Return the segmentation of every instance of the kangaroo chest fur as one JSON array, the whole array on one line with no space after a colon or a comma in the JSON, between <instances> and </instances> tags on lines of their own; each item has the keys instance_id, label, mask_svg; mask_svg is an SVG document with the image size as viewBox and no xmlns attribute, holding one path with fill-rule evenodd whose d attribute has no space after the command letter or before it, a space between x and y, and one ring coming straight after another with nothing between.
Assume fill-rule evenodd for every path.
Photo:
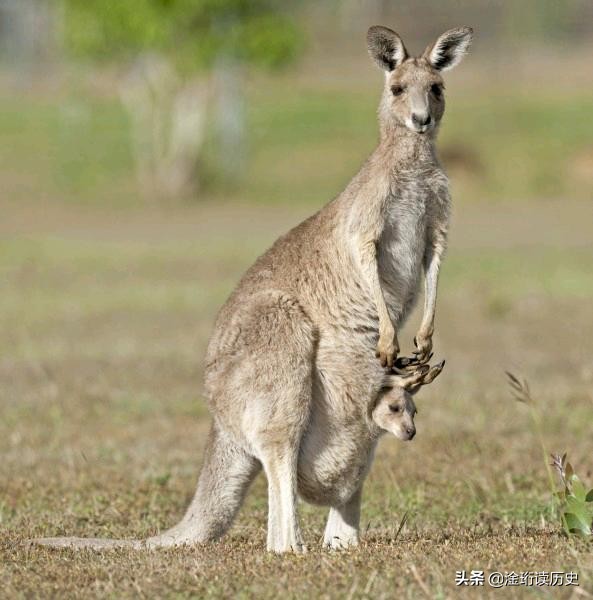
<instances>
[{"instance_id":1,"label":"kangaroo chest fur","mask_svg":"<svg viewBox=\"0 0 593 600\"><path fill-rule=\"evenodd\" d=\"M440 218L448 202L446 190L446 177L440 168L436 166L418 171L409 171L396 175L391 187L391 191L384 204L384 226L379 240L377 257L379 274L387 305L394 324L401 324L414 306L418 293L427 239L427 229L431 224L431 219Z\"/></svg>"}]
</instances>

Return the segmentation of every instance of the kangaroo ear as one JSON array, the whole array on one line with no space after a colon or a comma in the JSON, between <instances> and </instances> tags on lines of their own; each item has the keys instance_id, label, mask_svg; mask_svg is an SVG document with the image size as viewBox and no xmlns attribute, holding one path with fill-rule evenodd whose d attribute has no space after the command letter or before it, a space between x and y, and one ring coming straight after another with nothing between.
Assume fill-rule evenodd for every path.
<instances>
[{"instance_id":1,"label":"kangaroo ear","mask_svg":"<svg viewBox=\"0 0 593 600\"><path fill-rule=\"evenodd\" d=\"M469 49L473 35L473 30L469 27L462 27L449 30L442 34L433 45L427 47L423 55L434 68L440 71L446 71L458 65Z\"/></svg>"},{"instance_id":2,"label":"kangaroo ear","mask_svg":"<svg viewBox=\"0 0 593 600\"><path fill-rule=\"evenodd\" d=\"M392 71L408 57L408 53L399 35L390 29L382 26L373 26L368 30L367 37L367 42L369 54L380 68L388 72Z\"/></svg>"}]
</instances>

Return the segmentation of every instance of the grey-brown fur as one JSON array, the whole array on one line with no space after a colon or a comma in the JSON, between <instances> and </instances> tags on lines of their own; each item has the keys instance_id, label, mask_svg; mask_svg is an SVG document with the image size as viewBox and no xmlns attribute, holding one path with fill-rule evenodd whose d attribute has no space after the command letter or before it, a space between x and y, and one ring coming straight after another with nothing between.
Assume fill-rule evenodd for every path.
<instances>
[{"instance_id":1,"label":"grey-brown fur","mask_svg":"<svg viewBox=\"0 0 593 600\"><path fill-rule=\"evenodd\" d=\"M333 201L281 238L250 268L219 313L207 353L206 392L214 421L195 497L179 525L142 543L61 538L41 541L50 545L88 547L123 545L155 547L204 542L220 537L231 523L255 474L264 466L269 489L268 550L279 552L304 550L296 514L297 492L306 500L331 507L323 543L336 548L357 543L361 492L382 429L372 416L378 399L393 376L388 372L399 350L397 334L416 299L423 268L425 273L425 304L423 320L416 337L419 362L425 362L431 352L438 270L446 242L450 204L447 179L436 158L434 140L445 107L440 72L458 63L470 43L470 28L447 31L419 58L409 58L400 37L385 27L370 28L368 38L370 55L385 71L385 85L379 109L380 139L378 146L344 191Z\"/></svg>"}]
</instances>

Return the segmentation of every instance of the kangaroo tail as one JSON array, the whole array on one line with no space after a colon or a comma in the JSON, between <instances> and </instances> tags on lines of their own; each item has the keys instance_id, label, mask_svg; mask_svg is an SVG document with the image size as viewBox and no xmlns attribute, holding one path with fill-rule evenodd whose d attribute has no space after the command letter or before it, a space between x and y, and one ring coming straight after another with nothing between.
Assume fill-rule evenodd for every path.
<instances>
[{"instance_id":1,"label":"kangaroo tail","mask_svg":"<svg viewBox=\"0 0 593 600\"><path fill-rule=\"evenodd\" d=\"M142 540L63 537L53 538L39 538L31 541L35 544L61 548L108 550L120 548L147 549L197 544L218 539L227 531L240 507L250 484L261 469L261 464L252 456L247 453L213 425L211 429L205 452L203 465L195 494L182 520L175 526L158 535Z\"/></svg>"},{"instance_id":2,"label":"kangaroo tail","mask_svg":"<svg viewBox=\"0 0 593 600\"><path fill-rule=\"evenodd\" d=\"M138 540L95 538L63 537L50 537L46 538L37 538L30 541L34 544L58 548L83 549L108 550L122 548L140 549L145 546L145 542Z\"/></svg>"}]
</instances>

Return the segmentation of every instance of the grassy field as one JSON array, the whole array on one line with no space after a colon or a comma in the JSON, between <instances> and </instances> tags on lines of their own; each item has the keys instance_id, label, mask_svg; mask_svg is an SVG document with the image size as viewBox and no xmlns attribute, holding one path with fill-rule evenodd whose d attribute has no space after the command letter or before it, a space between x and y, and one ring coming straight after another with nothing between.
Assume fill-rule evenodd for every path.
<instances>
[{"instance_id":1,"label":"grassy field","mask_svg":"<svg viewBox=\"0 0 593 600\"><path fill-rule=\"evenodd\" d=\"M440 146L443 159L453 177L456 197L463 201L509 201L565 197L591 199L593 186L593 95L589 88L516 82L505 88L485 79L455 80L449 85L447 114L443 125ZM377 138L376 110L381 86L380 76L365 62L343 79L288 75L278 78L255 76L246 85L248 112L245 175L231 185L222 180L213 159L217 152L210 141L205 148L201 178L205 186L197 196L201 199L232 199L251 203L317 206L339 192L374 146ZM87 206L137 205L141 203L133 170L128 119L111 88L97 92L97 85L76 83L62 86L60 93L0 94L0 132L3 142L0 153L6 196L16 201L30 201L30 197Z\"/></svg>"},{"instance_id":2,"label":"grassy field","mask_svg":"<svg viewBox=\"0 0 593 600\"><path fill-rule=\"evenodd\" d=\"M3 597L225 597L416 598L497 597L497 590L455 588L455 570L516 571L577 570L582 598L593 595L592 543L566 540L554 515L545 464L527 407L512 400L503 375L506 368L527 378L542 410L546 451L567 453L582 478L593 484L592 244L590 203L573 201L488 205L458 204L443 279L435 343L437 356L448 359L443 376L419 396L418 435L412 443L383 440L363 496L363 546L341 554L319 549L326 510L301 505L301 516L310 553L302 557L265 554L266 482L259 476L231 534L219 543L193 549L154 552L74 553L28 547L27 538L50 535L145 537L177 521L192 494L209 420L202 399L201 369L205 346L216 311L244 269L278 235L307 214L307 208L215 204L167 210L125 210L3 201L0 240L0 578ZM574 597L574 588L513 589L507 591L510 596ZM400 340L409 352L417 313ZM398 537L396 533L405 513L409 518Z\"/></svg>"}]
</instances>

